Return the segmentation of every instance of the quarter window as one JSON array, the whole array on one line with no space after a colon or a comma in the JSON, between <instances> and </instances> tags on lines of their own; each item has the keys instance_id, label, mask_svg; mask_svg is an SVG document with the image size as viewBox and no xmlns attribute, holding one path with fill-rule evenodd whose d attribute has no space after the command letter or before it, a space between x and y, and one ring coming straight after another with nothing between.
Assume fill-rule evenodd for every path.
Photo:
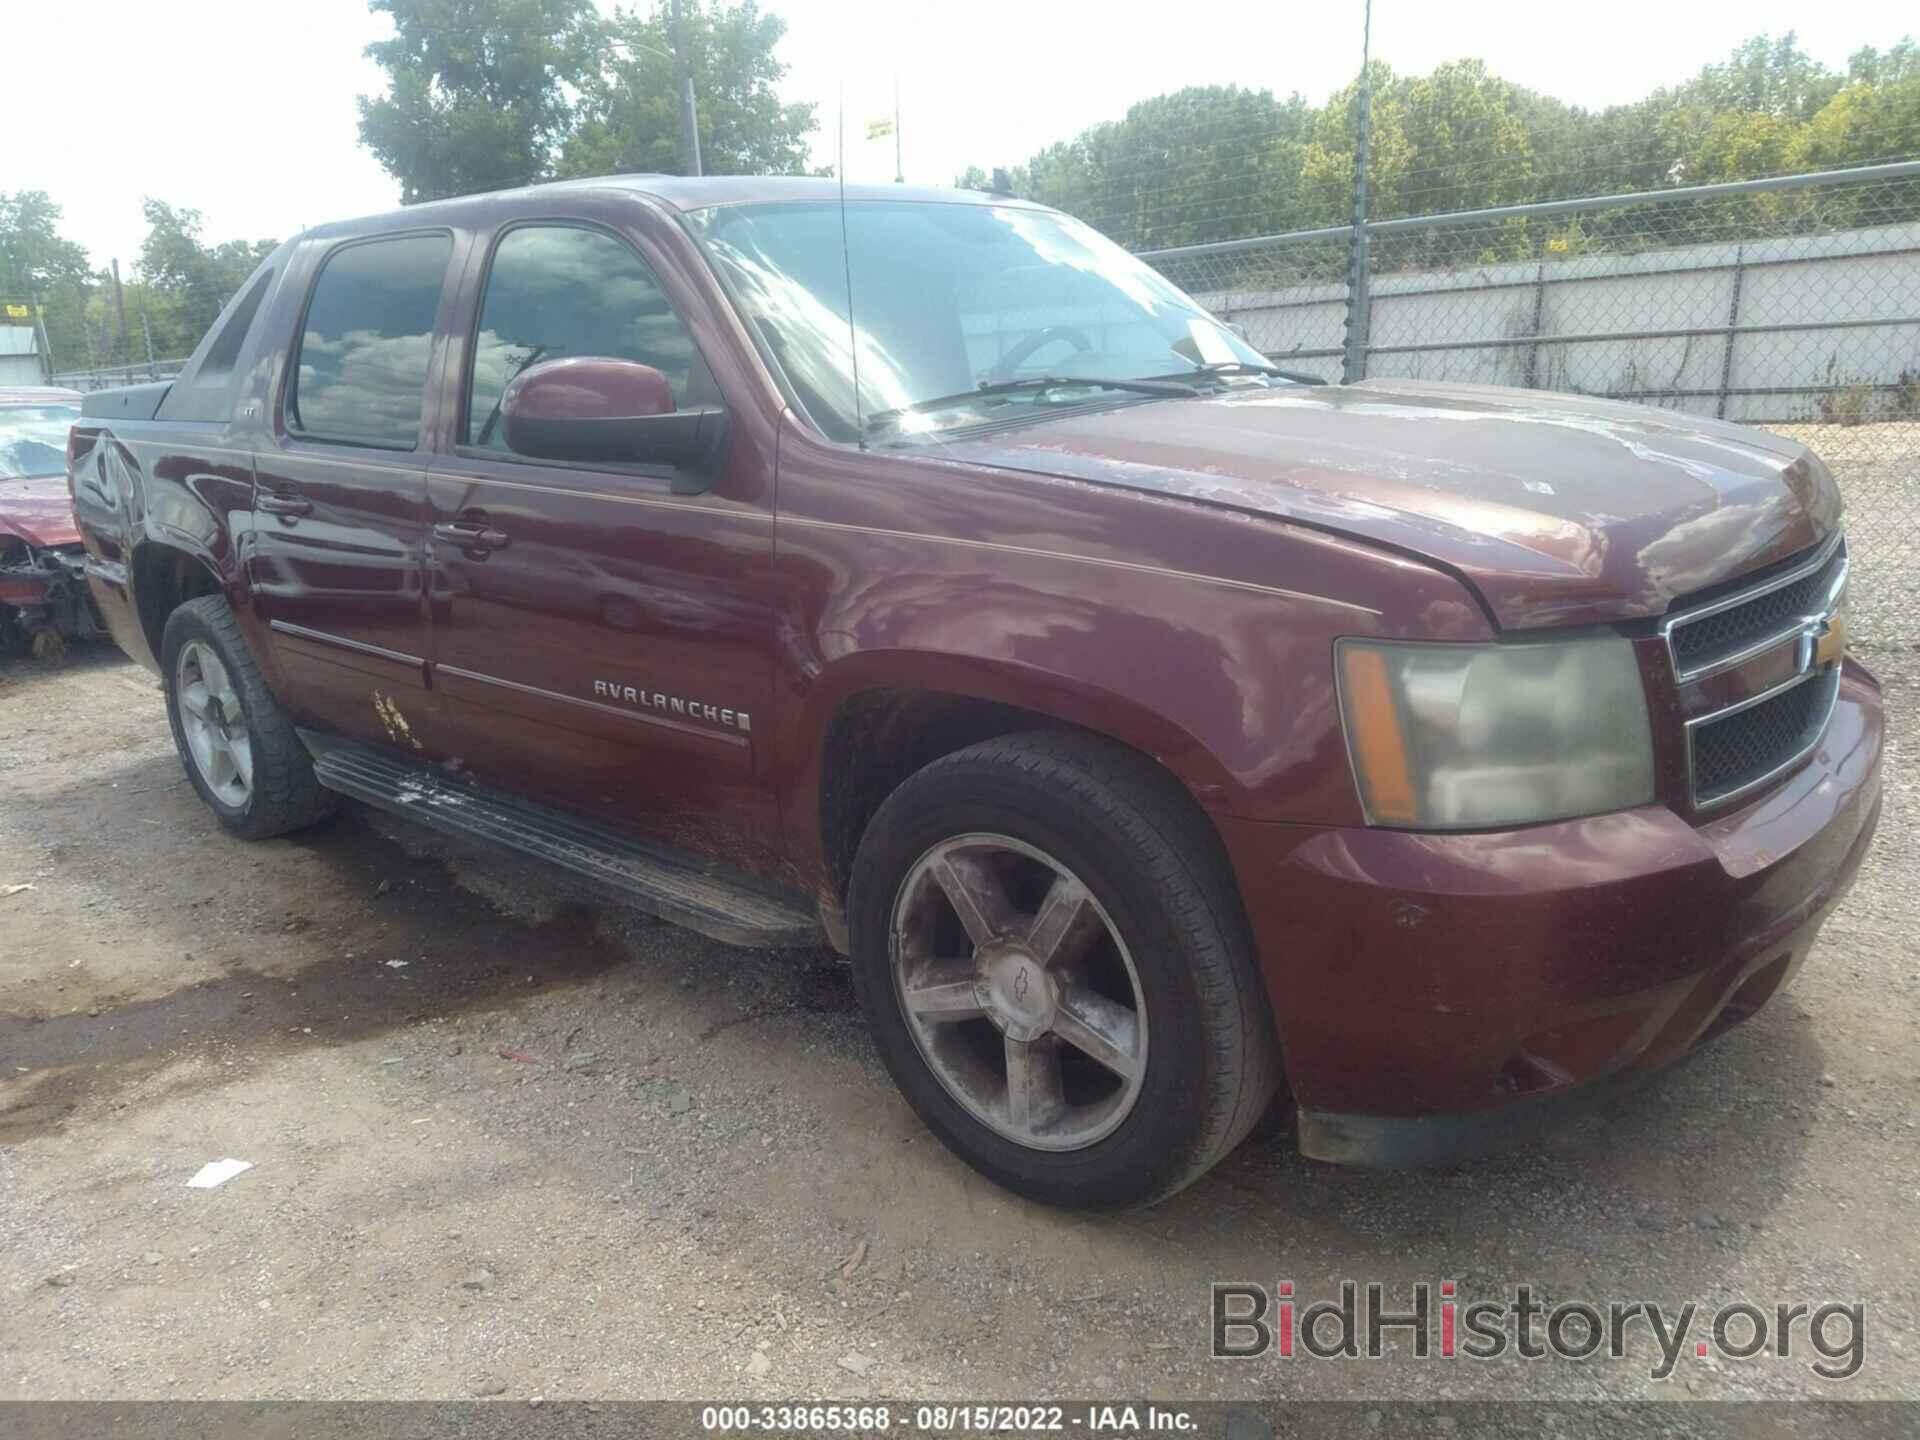
<instances>
[{"instance_id":1,"label":"quarter window","mask_svg":"<svg viewBox=\"0 0 1920 1440\"><path fill-rule=\"evenodd\" d=\"M289 424L296 431L385 448L412 450L417 444L436 314L451 248L447 235L423 235L351 245L335 253L325 263L310 299L288 403Z\"/></svg>"},{"instance_id":2,"label":"quarter window","mask_svg":"<svg viewBox=\"0 0 1920 1440\"><path fill-rule=\"evenodd\" d=\"M505 450L499 411L505 388L516 374L536 363L571 356L598 356L632 360L654 367L667 376L677 408L709 402L711 382L686 331L649 268L630 246L609 234L576 226L544 225L512 229L500 241L492 261L476 337L468 399L465 438L468 445Z\"/></svg>"}]
</instances>

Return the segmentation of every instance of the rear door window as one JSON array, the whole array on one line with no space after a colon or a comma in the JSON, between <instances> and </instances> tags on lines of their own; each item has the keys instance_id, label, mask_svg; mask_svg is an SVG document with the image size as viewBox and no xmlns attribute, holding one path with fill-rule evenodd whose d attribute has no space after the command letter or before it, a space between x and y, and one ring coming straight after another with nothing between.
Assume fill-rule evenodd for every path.
<instances>
[{"instance_id":1,"label":"rear door window","mask_svg":"<svg viewBox=\"0 0 1920 1440\"><path fill-rule=\"evenodd\" d=\"M408 451L417 446L435 323L452 244L444 233L351 244L326 260L309 300L287 402L288 427L297 434Z\"/></svg>"},{"instance_id":2,"label":"rear door window","mask_svg":"<svg viewBox=\"0 0 1920 1440\"><path fill-rule=\"evenodd\" d=\"M604 232L571 225L526 225L507 232L499 242L489 270L475 342L466 416L465 444L504 452L499 410L505 388L517 373L537 363L565 357L594 356L633 360L656 368L667 377L677 409L714 402L712 384L686 330L649 267L627 243Z\"/></svg>"}]
</instances>

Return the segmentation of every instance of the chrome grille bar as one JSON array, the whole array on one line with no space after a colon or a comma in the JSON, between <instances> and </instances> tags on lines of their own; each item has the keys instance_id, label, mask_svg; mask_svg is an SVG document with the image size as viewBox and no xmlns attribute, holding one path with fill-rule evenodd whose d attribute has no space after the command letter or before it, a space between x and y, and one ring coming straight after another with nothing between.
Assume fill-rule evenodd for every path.
<instances>
[{"instance_id":1,"label":"chrome grille bar","mask_svg":"<svg viewBox=\"0 0 1920 1440\"><path fill-rule=\"evenodd\" d=\"M1733 668L1790 639L1812 619L1831 613L1845 588L1849 565L1843 533L1835 532L1804 562L1759 584L1668 617L1660 627L1677 683L1687 684ZM1729 616L1818 577L1831 566L1834 574L1788 614L1764 626L1757 635L1743 637L1737 648L1717 653L1710 651L1707 660L1683 653L1685 633L1702 625Z\"/></svg>"},{"instance_id":2,"label":"chrome grille bar","mask_svg":"<svg viewBox=\"0 0 1920 1440\"><path fill-rule=\"evenodd\" d=\"M1804 559L1776 575L1707 602L1683 608L1663 621L1659 629L1685 707L1688 688L1793 644L1793 677L1738 701L1691 717L1685 723L1688 794L1696 811L1717 808L1768 785L1808 759L1823 738L1838 699L1840 660L1816 666L1819 641L1838 613L1847 584L1848 560L1844 538L1838 531ZM1766 671L1779 674L1777 660Z\"/></svg>"}]
</instances>

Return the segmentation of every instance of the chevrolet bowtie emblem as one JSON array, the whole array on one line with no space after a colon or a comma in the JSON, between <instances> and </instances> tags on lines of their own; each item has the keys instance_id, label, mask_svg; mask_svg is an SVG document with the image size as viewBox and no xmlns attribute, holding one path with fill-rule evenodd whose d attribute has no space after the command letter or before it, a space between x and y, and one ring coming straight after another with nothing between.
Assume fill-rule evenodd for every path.
<instances>
[{"instance_id":1,"label":"chevrolet bowtie emblem","mask_svg":"<svg viewBox=\"0 0 1920 1440\"><path fill-rule=\"evenodd\" d=\"M1844 615L1837 612L1828 616L1810 618L1800 631L1796 652L1796 672L1804 674L1813 669L1822 668L1841 659L1847 644L1847 629Z\"/></svg>"},{"instance_id":2,"label":"chevrolet bowtie emblem","mask_svg":"<svg viewBox=\"0 0 1920 1440\"><path fill-rule=\"evenodd\" d=\"M1847 625L1844 615L1837 613L1829 618L1823 631L1817 639L1813 661L1818 668L1842 659L1847 643Z\"/></svg>"}]
</instances>

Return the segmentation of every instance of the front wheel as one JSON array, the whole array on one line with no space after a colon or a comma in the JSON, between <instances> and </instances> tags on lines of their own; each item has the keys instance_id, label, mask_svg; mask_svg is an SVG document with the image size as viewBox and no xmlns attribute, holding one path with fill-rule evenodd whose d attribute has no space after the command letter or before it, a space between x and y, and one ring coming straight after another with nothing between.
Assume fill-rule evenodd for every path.
<instances>
[{"instance_id":1,"label":"front wheel","mask_svg":"<svg viewBox=\"0 0 1920 1440\"><path fill-rule=\"evenodd\" d=\"M1219 843L1178 782L1145 758L1093 736L1037 732L984 742L936 762L909 779L881 806L857 853L850 893L855 982L888 1069L923 1121L960 1156L1005 1187L1043 1202L1116 1209L1156 1201L1196 1179L1244 1137L1275 1092L1279 1070L1271 1018Z\"/></svg>"}]
</instances>

